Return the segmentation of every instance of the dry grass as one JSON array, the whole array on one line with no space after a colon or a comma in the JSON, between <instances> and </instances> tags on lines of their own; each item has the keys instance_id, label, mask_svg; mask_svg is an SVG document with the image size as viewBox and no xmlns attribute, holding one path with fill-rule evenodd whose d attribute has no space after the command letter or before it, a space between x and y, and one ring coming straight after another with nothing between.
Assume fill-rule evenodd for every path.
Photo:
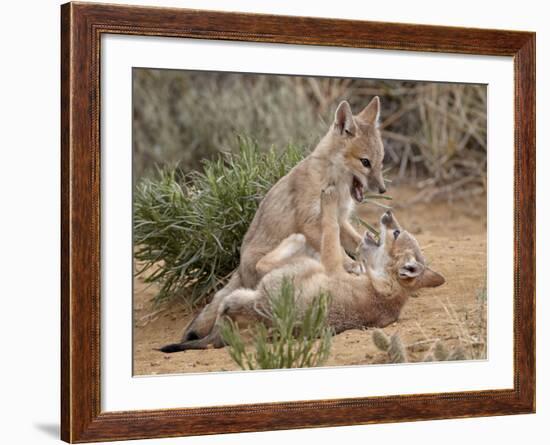
<instances>
[{"instance_id":1,"label":"dry grass","mask_svg":"<svg viewBox=\"0 0 550 445\"><path fill-rule=\"evenodd\" d=\"M138 178L151 171L155 165L178 164L185 171L201 168L200 159L214 157L218 152L237 149L236 134L243 134L259 142L262 147L283 148L289 143L312 148L327 129L338 102L346 98L357 113L375 95L381 96L382 104L381 127L387 153L386 166L391 167L391 176L398 181L405 180L418 182L424 192L417 199L430 200L440 196L478 194L486 190L486 89L484 85L357 79L341 79L308 77L218 73L166 70L136 69L134 73L134 159L135 171Z\"/></svg>"},{"instance_id":2,"label":"dry grass","mask_svg":"<svg viewBox=\"0 0 550 445\"><path fill-rule=\"evenodd\" d=\"M397 332L389 336L381 329L375 329L372 333L372 341L379 350L387 353L387 360L391 363L402 363L409 362L409 352L426 351L418 361L428 362L437 361L478 360L487 359L487 347L486 340L487 336L486 313L486 289L482 289L477 296L477 301L479 305L478 315L476 319L472 320L459 316L454 307L448 300L444 301L438 300L447 318L448 323L451 328L446 338L433 338L427 334L421 324L417 322L417 328L422 334L423 339L409 344L404 344ZM453 339L451 347L449 339Z\"/></svg>"}]
</instances>

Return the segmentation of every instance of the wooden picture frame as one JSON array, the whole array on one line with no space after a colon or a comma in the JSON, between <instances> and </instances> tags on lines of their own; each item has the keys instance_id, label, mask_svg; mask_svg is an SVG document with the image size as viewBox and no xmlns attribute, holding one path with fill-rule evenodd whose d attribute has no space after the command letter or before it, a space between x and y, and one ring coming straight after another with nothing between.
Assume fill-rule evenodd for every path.
<instances>
[{"instance_id":1,"label":"wooden picture frame","mask_svg":"<svg viewBox=\"0 0 550 445\"><path fill-rule=\"evenodd\" d=\"M311 18L83 3L68 3L61 6L61 149L61 197L62 201L61 288L61 438L69 443L193 435L435 419L531 413L535 412L535 33ZM102 412L100 401L100 182L100 73L101 39L102 34L118 34L244 41L486 55L510 56L514 58L515 81L514 303L514 389L291 402L124 412Z\"/></svg>"}]
</instances>

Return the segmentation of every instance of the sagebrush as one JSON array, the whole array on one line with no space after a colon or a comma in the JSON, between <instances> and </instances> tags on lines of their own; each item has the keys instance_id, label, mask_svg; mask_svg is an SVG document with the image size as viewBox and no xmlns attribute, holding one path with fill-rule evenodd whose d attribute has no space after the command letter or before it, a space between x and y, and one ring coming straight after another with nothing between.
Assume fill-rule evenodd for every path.
<instances>
[{"instance_id":1,"label":"sagebrush","mask_svg":"<svg viewBox=\"0 0 550 445\"><path fill-rule=\"evenodd\" d=\"M296 292L291 280L284 280L280 290L269 298L269 307L267 313L269 328L263 323L259 322L252 327L253 341L252 345L248 347L235 323L229 319L225 320L221 331L222 337L227 346L230 356L239 367L247 370L313 367L323 365L329 357L334 332L327 322L327 317L331 298L329 294L322 293L309 304L305 309L301 309L295 304Z\"/></svg>"},{"instance_id":2,"label":"sagebrush","mask_svg":"<svg viewBox=\"0 0 550 445\"><path fill-rule=\"evenodd\" d=\"M160 169L155 177L144 177L136 186L134 201L134 252L137 268L136 273L142 275L146 283L159 283L160 289L156 299L157 303L178 296L185 296L185 301L194 304L206 298L226 281L229 275L238 265L240 244L261 200L270 187L302 159L304 152L301 148L289 144L281 153L272 149L260 150L255 142L240 137L239 151L235 154L225 153L212 160L205 160L201 169L186 174L175 168Z\"/></svg>"}]
</instances>

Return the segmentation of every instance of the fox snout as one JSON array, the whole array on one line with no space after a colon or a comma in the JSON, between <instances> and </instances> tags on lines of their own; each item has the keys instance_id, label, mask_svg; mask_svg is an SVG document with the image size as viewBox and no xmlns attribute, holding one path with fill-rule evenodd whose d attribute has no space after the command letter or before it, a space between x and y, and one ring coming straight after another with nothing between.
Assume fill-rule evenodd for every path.
<instances>
[{"instance_id":1,"label":"fox snout","mask_svg":"<svg viewBox=\"0 0 550 445\"><path fill-rule=\"evenodd\" d=\"M367 185L370 190L373 191L378 190L379 194L383 194L387 191L386 187L385 182L381 174L380 175L376 175L372 172L371 172L368 177Z\"/></svg>"},{"instance_id":2,"label":"fox snout","mask_svg":"<svg viewBox=\"0 0 550 445\"><path fill-rule=\"evenodd\" d=\"M384 179L382 175L382 173L375 178L375 182L377 183L379 193L382 194L383 194L386 192L386 188Z\"/></svg>"}]
</instances>

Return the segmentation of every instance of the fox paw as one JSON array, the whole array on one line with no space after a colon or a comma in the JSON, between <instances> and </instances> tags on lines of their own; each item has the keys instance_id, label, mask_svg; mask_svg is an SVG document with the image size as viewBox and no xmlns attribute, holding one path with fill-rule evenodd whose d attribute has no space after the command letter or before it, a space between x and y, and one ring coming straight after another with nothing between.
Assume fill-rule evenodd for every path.
<instances>
[{"instance_id":1,"label":"fox paw","mask_svg":"<svg viewBox=\"0 0 550 445\"><path fill-rule=\"evenodd\" d=\"M300 233L296 233L291 235L284 239L283 244L285 249L290 252L294 253L298 251L306 245L306 239L304 235Z\"/></svg>"},{"instance_id":2,"label":"fox paw","mask_svg":"<svg viewBox=\"0 0 550 445\"><path fill-rule=\"evenodd\" d=\"M276 250L277 254L277 258L288 258L296 254L306 247L306 239L304 235L299 233L297 233L289 236L282 241ZM261 259L257 266L261 268L265 266L265 265L262 266L265 260ZM267 267L270 269L270 266Z\"/></svg>"},{"instance_id":3,"label":"fox paw","mask_svg":"<svg viewBox=\"0 0 550 445\"><path fill-rule=\"evenodd\" d=\"M331 184L323 190L322 189L321 196L321 202L322 206L327 207L332 205L336 205L338 198L338 194L335 185Z\"/></svg>"},{"instance_id":4,"label":"fox paw","mask_svg":"<svg viewBox=\"0 0 550 445\"><path fill-rule=\"evenodd\" d=\"M301 245L304 245L306 241L305 237L303 234L299 233L296 233L291 235L286 238L286 241L294 243Z\"/></svg>"},{"instance_id":5,"label":"fox paw","mask_svg":"<svg viewBox=\"0 0 550 445\"><path fill-rule=\"evenodd\" d=\"M350 262L346 262L344 266L345 270L349 273L352 273L358 275L364 274L366 271L364 265L360 262L351 260Z\"/></svg>"}]
</instances>

